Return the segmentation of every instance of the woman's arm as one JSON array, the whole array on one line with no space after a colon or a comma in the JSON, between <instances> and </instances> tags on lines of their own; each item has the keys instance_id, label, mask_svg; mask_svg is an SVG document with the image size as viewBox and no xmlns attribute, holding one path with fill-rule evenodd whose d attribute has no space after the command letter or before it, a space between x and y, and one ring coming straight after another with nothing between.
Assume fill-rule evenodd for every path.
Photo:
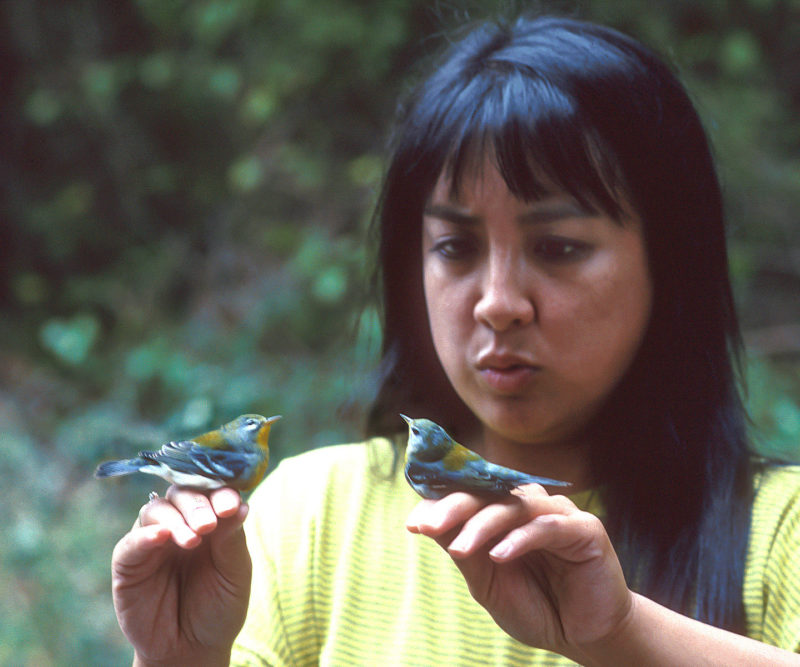
<instances>
[{"instance_id":1,"label":"woman's arm","mask_svg":"<svg viewBox=\"0 0 800 667\"><path fill-rule=\"evenodd\" d=\"M592 646L586 648L581 662L586 665L635 664L670 667L685 665L693 667L730 667L736 665L751 667L777 667L783 665L800 665L800 655L690 619L637 594L632 594L633 602L629 615L610 636Z\"/></svg>"},{"instance_id":2,"label":"woman's arm","mask_svg":"<svg viewBox=\"0 0 800 667\"><path fill-rule=\"evenodd\" d=\"M599 518L578 509L567 497L548 495L541 486L531 485L519 489L505 501L492 503L468 494L454 493L438 501L421 501L412 512L407 523L409 530L432 537L449 552L465 578L473 596L507 633L524 643L556 652L585 665L641 664L646 665L759 665L800 664L800 656L712 627L675 613L629 590L613 547Z\"/></svg>"}]
</instances>

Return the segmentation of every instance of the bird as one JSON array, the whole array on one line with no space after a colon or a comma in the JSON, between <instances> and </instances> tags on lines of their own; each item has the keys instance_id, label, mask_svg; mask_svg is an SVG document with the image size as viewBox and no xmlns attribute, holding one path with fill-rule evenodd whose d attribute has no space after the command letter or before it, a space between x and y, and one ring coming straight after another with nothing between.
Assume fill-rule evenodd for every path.
<instances>
[{"instance_id":1,"label":"bird","mask_svg":"<svg viewBox=\"0 0 800 667\"><path fill-rule=\"evenodd\" d=\"M566 487L571 483L527 474L489 462L478 454L453 440L441 426L428 419L413 419L401 414L408 425L409 435L405 461L405 476L412 488L422 497L428 499L439 499L455 491L464 491L486 496L499 497L510 494L512 490L521 485L535 483L542 485Z\"/></svg>"},{"instance_id":2,"label":"bird","mask_svg":"<svg viewBox=\"0 0 800 667\"><path fill-rule=\"evenodd\" d=\"M257 414L243 414L219 428L187 440L171 441L162 445L160 449L153 451L140 451L136 458L107 461L100 464L95 471L95 478L104 478L132 474L138 472L159 476L170 483L185 487L203 490L230 487L242 492L251 490L264 478L269 460L268 438L272 424L279 419L280 415L267 418Z\"/></svg>"}]
</instances>

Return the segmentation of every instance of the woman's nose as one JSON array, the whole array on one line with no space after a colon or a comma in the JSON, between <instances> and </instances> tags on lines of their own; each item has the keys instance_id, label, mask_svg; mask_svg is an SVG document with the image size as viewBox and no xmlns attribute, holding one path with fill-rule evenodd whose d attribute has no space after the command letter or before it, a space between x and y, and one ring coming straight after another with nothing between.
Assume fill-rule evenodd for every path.
<instances>
[{"instance_id":1,"label":"woman's nose","mask_svg":"<svg viewBox=\"0 0 800 667\"><path fill-rule=\"evenodd\" d=\"M474 308L475 319L496 331L504 331L514 326L521 326L532 322L535 316L535 308L524 270L514 266L515 261L490 261L485 273L480 296Z\"/></svg>"}]
</instances>

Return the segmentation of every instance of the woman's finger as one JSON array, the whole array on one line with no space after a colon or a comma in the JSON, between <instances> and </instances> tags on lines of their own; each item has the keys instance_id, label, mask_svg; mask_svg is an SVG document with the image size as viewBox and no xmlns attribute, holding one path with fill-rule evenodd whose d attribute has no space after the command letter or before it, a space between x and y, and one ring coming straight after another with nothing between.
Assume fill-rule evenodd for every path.
<instances>
[{"instance_id":1,"label":"woman's finger","mask_svg":"<svg viewBox=\"0 0 800 667\"><path fill-rule=\"evenodd\" d=\"M218 517L223 518L232 516L236 514L243 503L239 492L231 488L223 487L223 488L212 490L208 495L212 508Z\"/></svg>"},{"instance_id":2,"label":"woman's finger","mask_svg":"<svg viewBox=\"0 0 800 667\"><path fill-rule=\"evenodd\" d=\"M455 558L467 557L494 539L506 533L528 519L527 509L523 503L518 500L510 499L506 502L488 504L466 520L455 538L447 547L448 552Z\"/></svg>"},{"instance_id":3,"label":"woman's finger","mask_svg":"<svg viewBox=\"0 0 800 667\"><path fill-rule=\"evenodd\" d=\"M499 500L491 500L467 493L453 493L438 501L422 501L412 511L407 521L407 527L411 532L420 533L438 540L455 557L465 557L494 539L542 514L560 513L567 514L578 510L567 497L558 495L550 496L540 485L532 484L515 490L513 494ZM444 536L451 537L455 528L456 538L451 542L443 543Z\"/></svg>"},{"instance_id":4,"label":"woman's finger","mask_svg":"<svg viewBox=\"0 0 800 667\"><path fill-rule=\"evenodd\" d=\"M189 528L199 535L205 534L213 531L217 525L217 516L207 495L203 492L192 489L179 487L174 485L169 487L166 494L166 500L174 506L182 516L185 523ZM159 505L159 499L155 499L150 505Z\"/></svg>"},{"instance_id":5,"label":"woman's finger","mask_svg":"<svg viewBox=\"0 0 800 667\"><path fill-rule=\"evenodd\" d=\"M490 551L489 556L497 562L505 562L539 549L550 551L566 561L584 562L604 555L604 548L607 542L603 537L605 533L602 524L598 518L588 512L577 511L564 514L558 513L542 514L510 531Z\"/></svg>"},{"instance_id":6,"label":"woman's finger","mask_svg":"<svg viewBox=\"0 0 800 667\"><path fill-rule=\"evenodd\" d=\"M179 509L165 498L155 498L143 506L140 510L137 521L130 533L137 533L144 529L148 529L154 526L167 529L175 544L183 548L192 548L198 545L201 539L197 531L190 527Z\"/></svg>"},{"instance_id":7,"label":"woman's finger","mask_svg":"<svg viewBox=\"0 0 800 667\"><path fill-rule=\"evenodd\" d=\"M439 500L424 500L417 504L410 514L407 520L407 528L410 532L423 534L427 536L436 538L448 532L465 521L488 503L486 500L475 495L459 492L454 492Z\"/></svg>"},{"instance_id":8,"label":"woman's finger","mask_svg":"<svg viewBox=\"0 0 800 667\"><path fill-rule=\"evenodd\" d=\"M153 524L144 527L136 526L115 545L112 556L112 570L114 586L123 585L133 579L141 579L151 574L159 559L153 560L154 552L170 540L171 532L167 527L159 524Z\"/></svg>"},{"instance_id":9,"label":"woman's finger","mask_svg":"<svg viewBox=\"0 0 800 667\"><path fill-rule=\"evenodd\" d=\"M519 490L501 501L488 504L465 521L457 537L448 547L449 553L456 558L466 557L512 530L529 522L543 513L552 514L569 514L577 509L566 496L549 496L540 485L535 484Z\"/></svg>"}]
</instances>

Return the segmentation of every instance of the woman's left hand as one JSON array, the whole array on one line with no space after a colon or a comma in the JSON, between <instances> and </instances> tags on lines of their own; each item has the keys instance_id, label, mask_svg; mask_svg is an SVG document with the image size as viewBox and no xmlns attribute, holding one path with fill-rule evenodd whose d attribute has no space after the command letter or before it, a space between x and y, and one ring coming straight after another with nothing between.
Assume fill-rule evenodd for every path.
<instances>
[{"instance_id":1,"label":"woman's left hand","mask_svg":"<svg viewBox=\"0 0 800 667\"><path fill-rule=\"evenodd\" d=\"M609 639L625 625L632 612L633 595L627 586L617 557L602 523L596 516L580 510L565 496L550 496L540 485L522 486L504 501L491 501L465 493L453 493L440 500L424 500L415 507L407 521L408 530L433 538L449 552L465 578L472 595L490 614L502 629L521 642L554 651L580 661L586 650Z\"/></svg>"}]
</instances>

